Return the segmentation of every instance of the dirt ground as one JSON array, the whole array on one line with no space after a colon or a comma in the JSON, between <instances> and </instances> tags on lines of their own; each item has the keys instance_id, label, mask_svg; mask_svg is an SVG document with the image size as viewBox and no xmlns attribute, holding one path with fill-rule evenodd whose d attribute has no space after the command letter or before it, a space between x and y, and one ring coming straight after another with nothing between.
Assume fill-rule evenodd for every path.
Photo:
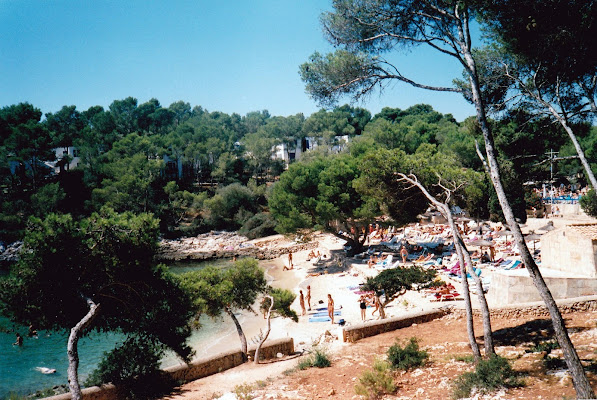
<instances>
[{"instance_id":1,"label":"dirt ground","mask_svg":"<svg viewBox=\"0 0 597 400\"><path fill-rule=\"evenodd\" d=\"M330 351L331 367L300 370L296 368L298 358L259 366L246 365L184 385L177 394L167 399L237 399L231 392L245 384L247 399L261 400L322 399L360 399L354 389L364 370L370 370L376 357L385 359L388 348L398 340L403 342L416 336L422 349L427 350L431 358L425 367L407 372L396 372L394 380L398 388L396 393L382 397L386 399L450 399L452 391L451 384L459 374L474 369L469 362L461 361L464 357L471 354L467 339L464 319L448 315L440 319L365 339L353 344L345 344ZM510 360L515 370L524 379L525 387L505 389L477 398L494 399L575 399L575 392L571 380L562 367L553 369L547 369L544 360L546 353L526 352L536 343L552 340L551 322L546 318L529 318L522 319L492 318L492 324L497 352ZM565 314L567 327L581 359L586 364L597 358L597 312ZM482 328L479 322L476 327L477 340L482 346ZM548 356L562 359L561 350L555 349ZM589 371L589 378L597 391L597 378Z\"/></svg>"}]
</instances>

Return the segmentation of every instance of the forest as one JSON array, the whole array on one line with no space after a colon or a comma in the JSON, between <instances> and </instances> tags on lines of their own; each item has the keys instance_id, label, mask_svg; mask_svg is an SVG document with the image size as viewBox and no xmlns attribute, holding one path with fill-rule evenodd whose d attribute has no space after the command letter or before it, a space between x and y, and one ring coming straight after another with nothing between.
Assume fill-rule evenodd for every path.
<instances>
[{"instance_id":1,"label":"forest","mask_svg":"<svg viewBox=\"0 0 597 400\"><path fill-rule=\"evenodd\" d=\"M481 136L474 117L458 123L451 115L443 115L421 103L404 110L387 107L374 116L366 109L346 105L327 110L323 109L311 115L271 116L267 110L251 112L243 116L207 110L180 100L164 108L156 98L141 104L133 97L113 101L107 110L98 105L81 112L71 104L54 113L44 113L33 105L22 103L0 108L0 176L3 195L0 207L0 241L10 243L21 238L30 215L42 218L51 213L69 214L76 218L86 217L106 206L120 212L151 213L160 220L160 235L170 238L193 235L212 230L237 230L252 238L296 228L272 217L269 203L274 185L290 164L310 164L314 159L343 160L356 167L350 181L359 177L363 159L399 149L405 155L443 154L456 166L482 172L482 164L475 152L474 141ZM507 188L520 218L525 218L524 210L539 201L530 189L545 183L587 185L572 145L562 130L548 119L540 119L523 109L514 109L491 121ZM459 204L478 217L500 219L500 211L486 180L480 179L477 184L486 198L463 198ZM588 157L594 164L597 135L595 128L586 122L575 128ZM296 147L303 150L299 159L273 157L277 148L289 149L292 158ZM384 214L381 203L367 215L371 221ZM401 214L407 222L422 211L416 207ZM353 195L347 207L357 209L360 196ZM72 167L73 154L65 151L73 148L79 163ZM357 190L348 186L335 188L346 193ZM558 155L558 161L549 160L552 151ZM325 226L313 221L302 226ZM304 148L309 137L312 149ZM272 208L279 209L278 201Z\"/></svg>"}]
</instances>

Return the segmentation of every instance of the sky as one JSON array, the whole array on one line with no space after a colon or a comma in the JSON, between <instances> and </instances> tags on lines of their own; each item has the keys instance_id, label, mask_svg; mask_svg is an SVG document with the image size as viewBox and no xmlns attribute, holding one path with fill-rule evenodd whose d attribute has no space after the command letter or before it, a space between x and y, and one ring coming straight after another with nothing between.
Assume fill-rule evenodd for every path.
<instances>
[{"instance_id":1,"label":"sky","mask_svg":"<svg viewBox=\"0 0 597 400\"><path fill-rule=\"evenodd\" d=\"M0 0L0 107L28 101L44 113L59 111L64 105L75 105L80 112L98 104L106 109L113 101L132 96L141 104L155 97L164 107L181 100L208 110L244 115L252 111L268 110L271 115L284 116L302 113L307 117L320 108L308 95L298 73L299 67L316 51L324 54L333 50L324 38L319 20L321 13L332 9L330 0L225 0L217 1L195 0L117 0L80 1L74 0ZM458 94L432 92L414 88L402 83L395 83L357 103L343 102L368 109L374 115L384 107L406 108L419 103L431 104L435 110L445 114L451 113L459 122L474 114L474 108ZM462 69L455 61L429 50L419 49L397 56L397 62L403 75L426 84L449 86L455 77L461 77Z\"/></svg>"}]
</instances>

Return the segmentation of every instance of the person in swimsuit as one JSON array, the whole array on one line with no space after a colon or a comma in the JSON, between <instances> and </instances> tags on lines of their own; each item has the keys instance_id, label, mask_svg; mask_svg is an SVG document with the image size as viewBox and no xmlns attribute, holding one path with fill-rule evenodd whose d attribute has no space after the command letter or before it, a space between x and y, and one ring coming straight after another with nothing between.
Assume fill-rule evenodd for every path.
<instances>
[{"instance_id":1,"label":"person in swimsuit","mask_svg":"<svg viewBox=\"0 0 597 400\"><path fill-rule=\"evenodd\" d=\"M334 301L331 295L332 294L328 294L328 307L327 305L328 310L328 314L331 320L332 324L334 323Z\"/></svg>"},{"instance_id":2,"label":"person in swimsuit","mask_svg":"<svg viewBox=\"0 0 597 400\"><path fill-rule=\"evenodd\" d=\"M367 303L365 298L366 297L362 295L359 299L360 310L361 312L361 317L362 321L365 321L366 319L366 313Z\"/></svg>"}]
</instances>

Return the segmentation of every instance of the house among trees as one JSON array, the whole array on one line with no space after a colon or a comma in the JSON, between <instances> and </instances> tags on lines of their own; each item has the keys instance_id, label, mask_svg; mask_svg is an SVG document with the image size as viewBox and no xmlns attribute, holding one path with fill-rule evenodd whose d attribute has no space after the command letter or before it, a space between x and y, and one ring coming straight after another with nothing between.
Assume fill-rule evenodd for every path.
<instances>
[{"instance_id":1,"label":"house among trees","mask_svg":"<svg viewBox=\"0 0 597 400\"><path fill-rule=\"evenodd\" d=\"M73 146L66 147L60 147L54 149L55 157L55 161L46 161L45 164L49 167L53 169L56 174L59 174L61 171L74 169L78 166L80 162L79 153L77 148Z\"/></svg>"},{"instance_id":2,"label":"house among trees","mask_svg":"<svg viewBox=\"0 0 597 400\"><path fill-rule=\"evenodd\" d=\"M304 153L317 147L322 144L323 138L307 137L299 138L292 141L276 145L273 149L272 160L283 160L287 167L289 163L300 159L303 154ZM330 149L332 153L340 153L346 146L350 140L348 135L335 136L336 143L332 145Z\"/></svg>"}]
</instances>

